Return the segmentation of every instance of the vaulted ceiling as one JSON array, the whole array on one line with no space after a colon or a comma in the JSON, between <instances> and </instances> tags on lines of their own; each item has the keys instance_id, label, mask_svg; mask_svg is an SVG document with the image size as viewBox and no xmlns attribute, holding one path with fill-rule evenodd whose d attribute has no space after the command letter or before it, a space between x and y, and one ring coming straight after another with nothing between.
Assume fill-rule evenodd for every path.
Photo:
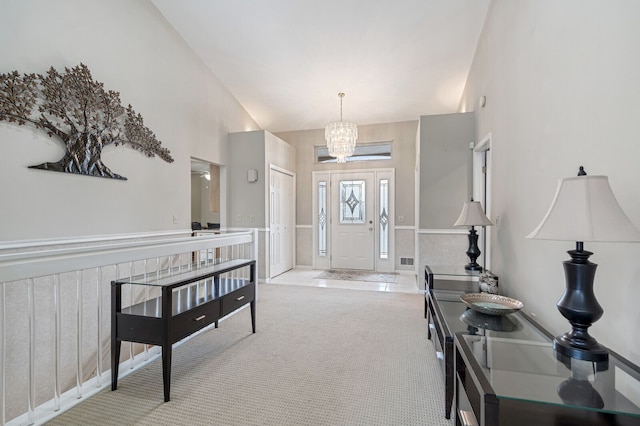
<instances>
[{"instance_id":1,"label":"vaulted ceiling","mask_svg":"<svg viewBox=\"0 0 640 426\"><path fill-rule=\"evenodd\" d=\"M343 119L360 125L419 119L420 115L449 113L457 110L489 4L488 0L207 0L152 0L161 13L263 129L274 132L323 128L326 123L340 119L339 91L346 93L343 102Z\"/></svg>"}]
</instances>

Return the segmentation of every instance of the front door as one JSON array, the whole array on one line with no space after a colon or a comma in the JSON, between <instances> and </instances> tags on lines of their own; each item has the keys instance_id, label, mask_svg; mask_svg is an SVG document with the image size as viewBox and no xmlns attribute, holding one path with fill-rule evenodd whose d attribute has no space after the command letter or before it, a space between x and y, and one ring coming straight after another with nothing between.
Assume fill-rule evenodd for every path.
<instances>
[{"instance_id":1,"label":"front door","mask_svg":"<svg viewBox=\"0 0 640 426\"><path fill-rule=\"evenodd\" d=\"M374 270L374 227L373 223L376 216L374 210L374 172L354 172L348 173L331 174L331 195L332 199L331 208L331 268L343 269Z\"/></svg>"}]
</instances>

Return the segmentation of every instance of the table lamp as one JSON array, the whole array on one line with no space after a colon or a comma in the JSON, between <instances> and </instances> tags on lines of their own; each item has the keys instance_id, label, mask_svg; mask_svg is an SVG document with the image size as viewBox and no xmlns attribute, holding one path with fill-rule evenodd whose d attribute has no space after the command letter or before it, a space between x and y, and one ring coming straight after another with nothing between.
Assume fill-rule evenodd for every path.
<instances>
[{"instance_id":1,"label":"table lamp","mask_svg":"<svg viewBox=\"0 0 640 426\"><path fill-rule=\"evenodd\" d=\"M474 228L476 226L489 226L494 224L487 218L484 212L481 203L472 199L471 201L465 202L459 217L453 226L459 227L462 226L471 226L468 237L469 243L469 247L466 253L470 259L470 263L464 266L466 270L475 271L482 271L483 268L475 261L481 253L477 244L478 236Z\"/></svg>"},{"instance_id":2,"label":"table lamp","mask_svg":"<svg viewBox=\"0 0 640 426\"><path fill-rule=\"evenodd\" d=\"M540 224L526 238L568 241L576 241L576 249L568 251L571 259L563 262L565 271L566 289L557 304L558 310L570 322L572 330L554 339L553 348L562 355L577 359L594 362L608 361L608 350L588 334L588 328L601 317L604 311L598 302L593 291L594 278L597 265L587 259L594 253L584 250L583 242L633 242L640 241L640 232L627 217L619 205L610 187L607 176L587 176L581 165L578 176L560 179L555 196L548 211Z\"/></svg>"}]
</instances>

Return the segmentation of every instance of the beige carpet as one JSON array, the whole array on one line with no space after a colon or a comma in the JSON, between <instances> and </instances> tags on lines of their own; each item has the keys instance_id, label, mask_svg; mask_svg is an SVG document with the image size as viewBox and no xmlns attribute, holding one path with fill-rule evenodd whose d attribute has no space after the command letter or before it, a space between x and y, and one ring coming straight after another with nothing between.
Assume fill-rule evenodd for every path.
<instances>
[{"instance_id":1,"label":"beige carpet","mask_svg":"<svg viewBox=\"0 0 640 426\"><path fill-rule=\"evenodd\" d=\"M158 360L121 380L117 391L105 390L51 421L52 425L452 425L444 416L444 387L432 344L427 338L426 321L423 316L424 304L422 295L267 284L260 284L260 299L257 305L257 334L251 334L250 315L247 309L220 323L220 327L202 334L174 350L171 401L163 404L161 365Z\"/></svg>"}]
</instances>

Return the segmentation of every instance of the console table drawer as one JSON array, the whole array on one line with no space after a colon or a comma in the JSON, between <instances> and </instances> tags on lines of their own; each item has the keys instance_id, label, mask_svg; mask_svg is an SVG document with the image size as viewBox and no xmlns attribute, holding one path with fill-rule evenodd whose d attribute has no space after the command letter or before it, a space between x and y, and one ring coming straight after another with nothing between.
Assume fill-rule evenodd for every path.
<instances>
[{"instance_id":1,"label":"console table drawer","mask_svg":"<svg viewBox=\"0 0 640 426\"><path fill-rule=\"evenodd\" d=\"M172 340L175 342L203 328L216 321L220 318L220 300L216 299L177 315L173 317L172 325L173 327Z\"/></svg>"},{"instance_id":2,"label":"console table drawer","mask_svg":"<svg viewBox=\"0 0 640 426\"><path fill-rule=\"evenodd\" d=\"M255 284L250 284L245 286L226 295L222 299L222 309L221 316L224 316L228 314L242 306L254 300L255 290Z\"/></svg>"}]
</instances>

